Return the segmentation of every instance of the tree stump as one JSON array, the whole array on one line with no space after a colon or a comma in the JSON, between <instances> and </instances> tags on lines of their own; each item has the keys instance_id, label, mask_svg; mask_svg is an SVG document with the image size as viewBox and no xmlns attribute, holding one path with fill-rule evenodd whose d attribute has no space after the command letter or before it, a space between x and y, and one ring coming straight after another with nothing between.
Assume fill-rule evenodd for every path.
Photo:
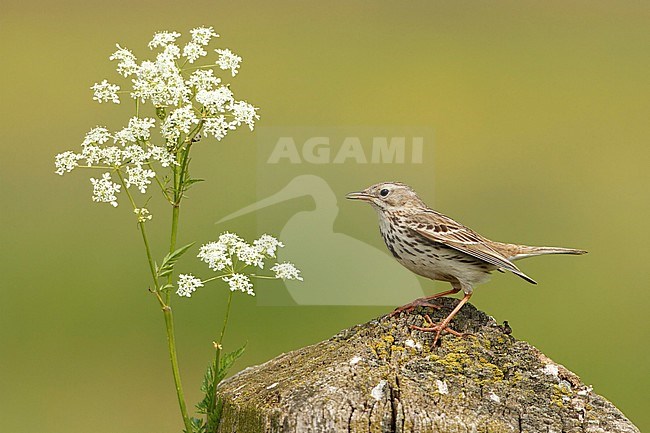
<instances>
[{"instance_id":1,"label":"tree stump","mask_svg":"<svg viewBox=\"0 0 650 433\"><path fill-rule=\"evenodd\" d=\"M391 318L386 316L342 331L330 339L277 357L261 365L248 368L222 383L218 391L223 410L219 432L255 433L260 432L416 432L549 432L578 433L621 432L639 433L638 429L610 402L596 394L573 373L548 358L530 344L513 338L507 325L498 325L493 319L468 303L451 323L456 330L470 334L464 337L444 335L439 347L431 348L432 334L411 330L408 325L423 325L423 309ZM428 310L435 322L446 316L458 301L448 298L440 300L441 311Z\"/></svg>"}]
</instances>

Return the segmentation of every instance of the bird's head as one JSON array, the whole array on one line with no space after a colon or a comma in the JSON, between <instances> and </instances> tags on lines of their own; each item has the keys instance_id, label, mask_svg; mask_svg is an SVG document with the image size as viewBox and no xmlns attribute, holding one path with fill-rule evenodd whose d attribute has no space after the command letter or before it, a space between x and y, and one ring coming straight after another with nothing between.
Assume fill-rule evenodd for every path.
<instances>
[{"instance_id":1,"label":"bird's head","mask_svg":"<svg viewBox=\"0 0 650 433\"><path fill-rule=\"evenodd\" d=\"M373 185L362 191L348 193L345 198L356 200L367 201L377 210L389 211L398 209L403 210L421 208L426 206L419 198L414 190L407 185L397 182L384 182Z\"/></svg>"}]
</instances>

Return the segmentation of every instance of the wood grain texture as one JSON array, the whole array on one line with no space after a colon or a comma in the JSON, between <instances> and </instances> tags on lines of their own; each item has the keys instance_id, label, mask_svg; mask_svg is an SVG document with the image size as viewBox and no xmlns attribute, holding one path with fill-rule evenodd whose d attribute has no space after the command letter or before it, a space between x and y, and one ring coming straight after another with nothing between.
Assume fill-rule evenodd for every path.
<instances>
[{"instance_id":1,"label":"wood grain texture","mask_svg":"<svg viewBox=\"0 0 650 433\"><path fill-rule=\"evenodd\" d=\"M248 368L222 383L218 391L224 414L218 431L243 433L254 432L417 432L540 432L595 433L606 432L639 433L638 429L614 406L582 383L578 376L548 358L532 346L511 336L508 328L498 324L490 317L468 304L453 321L452 328L472 334L462 338L446 335L442 338L440 347L430 348L431 334L410 330L409 325L423 325L422 310L392 318L386 316L342 331L330 339L277 357L261 365ZM434 321L445 317L458 300L445 298L438 301L444 308L431 314Z\"/></svg>"}]
</instances>

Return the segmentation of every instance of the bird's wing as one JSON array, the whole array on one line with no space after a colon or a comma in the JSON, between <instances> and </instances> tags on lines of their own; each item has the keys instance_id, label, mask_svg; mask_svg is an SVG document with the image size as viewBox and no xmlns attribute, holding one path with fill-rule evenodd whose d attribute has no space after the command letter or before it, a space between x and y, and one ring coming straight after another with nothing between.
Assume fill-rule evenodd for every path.
<instances>
[{"instance_id":1,"label":"bird's wing","mask_svg":"<svg viewBox=\"0 0 650 433\"><path fill-rule=\"evenodd\" d=\"M412 215L407 218L408 227L418 234L430 240L447 246L491 264L498 268L507 270L534 284L537 283L521 271L509 260L489 245L489 241L470 229L446 216L434 211L428 211Z\"/></svg>"}]
</instances>

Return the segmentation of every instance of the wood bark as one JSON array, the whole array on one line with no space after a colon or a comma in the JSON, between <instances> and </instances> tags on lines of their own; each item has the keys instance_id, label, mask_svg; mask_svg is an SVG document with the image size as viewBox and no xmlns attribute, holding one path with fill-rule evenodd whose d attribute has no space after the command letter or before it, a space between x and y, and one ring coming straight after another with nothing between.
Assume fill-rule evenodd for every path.
<instances>
[{"instance_id":1,"label":"wood bark","mask_svg":"<svg viewBox=\"0 0 650 433\"><path fill-rule=\"evenodd\" d=\"M578 376L554 362L528 343L515 339L507 326L499 325L489 316L467 304L453 321L454 329L469 333L464 338L446 334L439 347L431 348L432 334L411 330L408 325L423 325L423 309L390 318L386 316L342 331L328 340L281 355L261 365L248 368L222 383L219 388L219 397L223 410L219 431L243 433L272 432L392 432L396 433L459 432L495 433L510 432L602 433L606 432L639 433L638 429L612 404L583 383ZM435 321L441 320L459 301L449 298L440 300L441 311L427 310Z\"/></svg>"}]
</instances>

